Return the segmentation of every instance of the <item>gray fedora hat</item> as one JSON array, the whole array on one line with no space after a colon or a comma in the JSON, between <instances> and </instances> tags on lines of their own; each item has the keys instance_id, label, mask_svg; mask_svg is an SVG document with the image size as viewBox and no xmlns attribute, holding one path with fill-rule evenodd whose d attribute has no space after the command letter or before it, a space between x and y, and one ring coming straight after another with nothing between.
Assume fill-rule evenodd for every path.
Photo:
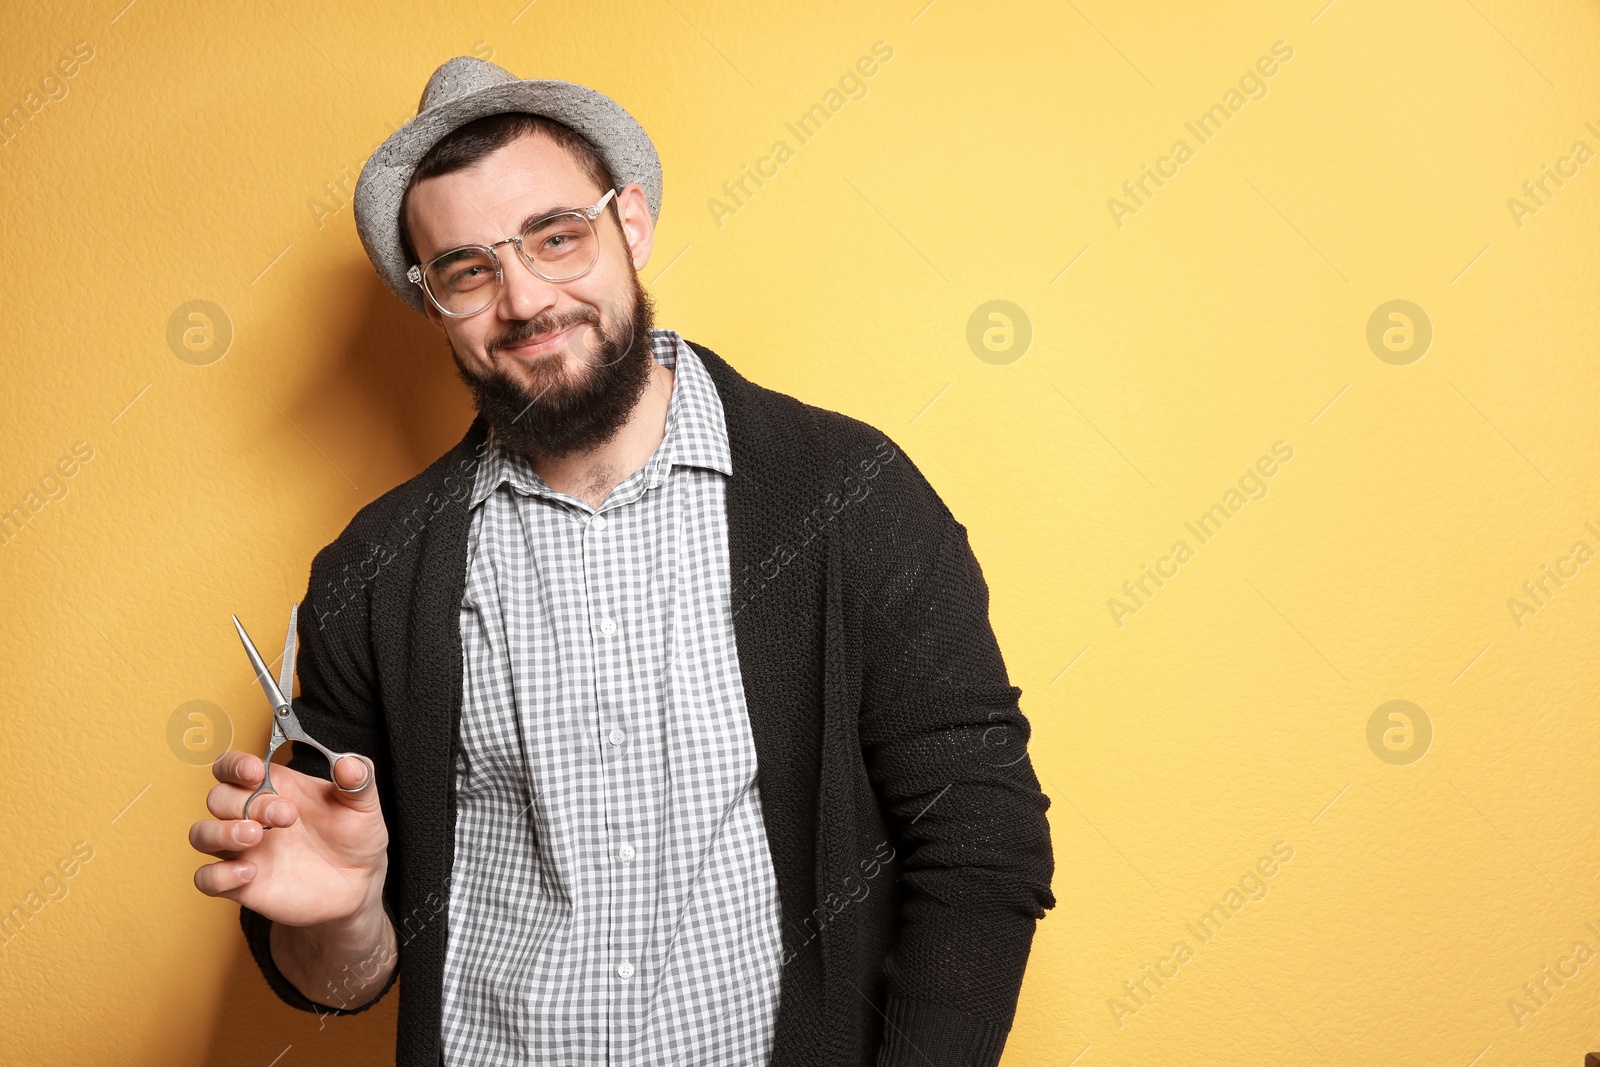
<instances>
[{"instance_id":1,"label":"gray fedora hat","mask_svg":"<svg viewBox=\"0 0 1600 1067\"><path fill-rule=\"evenodd\" d=\"M613 99L587 87L560 80L522 80L495 64L469 56L458 56L439 66L428 80L415 117L384 141L369 157L358 178L352 201L357 231L367 255L387 287L415 311L425 314L424 295L406 276L409 267L400 236L400 204L416 165L439 140L464 124L488 115L509 112L528 112L544 115L571 127L595 143L620 187L634 182L643 188L653 220L659 215L662 186L661 163L652 141L641 125Z\"/></svg>"}]
</instances>

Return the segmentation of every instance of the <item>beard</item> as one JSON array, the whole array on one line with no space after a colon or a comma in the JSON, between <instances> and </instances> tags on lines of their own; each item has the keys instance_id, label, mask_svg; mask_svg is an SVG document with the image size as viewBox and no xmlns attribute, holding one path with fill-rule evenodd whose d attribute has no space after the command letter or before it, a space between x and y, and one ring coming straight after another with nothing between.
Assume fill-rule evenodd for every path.
<instances>
[{"instance_id":1,"label":"beard","mask_svg":"<svg viewBox=\"0 0 1600 1067\"><path fill-rule=\"evenodd\" d=\"M654 360L649 332L654 323L654 308L635 271L632 275L632 306L604 331L596 308L581 305L562 316L551 315L518 322L490 351L589 322L585 343L573 346L569 352L555 349L521 365L529 386L498 368L481 377L473 373L450 344L460 378L472 391L476 407L500 445L520 454L557 458L591 452L609 442L627 421L650 382ZM574 373L582 376L574 383L566 365L569 358L581 365Z\"/></svg>"}]
</instances>

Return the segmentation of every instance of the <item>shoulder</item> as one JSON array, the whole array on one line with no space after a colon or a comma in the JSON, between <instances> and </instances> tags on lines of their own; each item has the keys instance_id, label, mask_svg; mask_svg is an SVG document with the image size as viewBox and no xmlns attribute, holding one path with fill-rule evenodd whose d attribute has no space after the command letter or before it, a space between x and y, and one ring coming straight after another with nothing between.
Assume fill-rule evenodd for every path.
<instances>
[{"instance_id":1,"label":"shoulder","mask_svg":"<svg viewBox=\"0 0 1600 1067\"><path fill-rule=\"evenodd\" d=\"M840 486L850 498L866 499L871 495L878 495L878 506L871 510L878 520L925 520L941 523L952 518L937 490L902 443L877 426L842 413L806 404L810 417L814 419L824 445L820 457L836 474ZM902 509L911 509L897 516Z\"/></svg>"}]
</instances>

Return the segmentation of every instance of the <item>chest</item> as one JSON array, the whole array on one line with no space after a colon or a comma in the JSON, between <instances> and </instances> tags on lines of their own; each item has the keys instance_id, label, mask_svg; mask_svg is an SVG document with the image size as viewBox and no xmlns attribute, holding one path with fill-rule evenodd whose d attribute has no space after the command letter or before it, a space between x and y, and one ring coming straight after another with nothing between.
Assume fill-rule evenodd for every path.
<instances>
[{"instance_id":1,"label":"chest","mask_svg":"<svg viewBox=\"0 0 1600 1067\"><path fill-rule=\"evenodd\" d=\"M482 502L471 518L464 589L458 618L462 653L462 704L455 771L458 797L501 795L517 808L556 811L626 782L666 803L671 782L725 783L735 790L755 772L755 758L730 602L729 548L723 480L717 473L681 467L651 490L611 502L596 512L555 497L532 496L502 487Z\"/></svg>"}]
</instances>

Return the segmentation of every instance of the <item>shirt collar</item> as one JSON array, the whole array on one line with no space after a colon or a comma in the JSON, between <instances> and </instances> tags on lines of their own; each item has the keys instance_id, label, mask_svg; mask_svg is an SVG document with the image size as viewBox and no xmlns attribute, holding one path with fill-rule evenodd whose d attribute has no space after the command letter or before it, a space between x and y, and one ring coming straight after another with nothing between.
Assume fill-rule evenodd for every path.
<instances>
[{"instance_id":1,"label":"shirt collar","mask_svg":"<svg viewBox=\"0 0 1600 1067\"><path fill-rule=\"evenodd\" d=\"M675 371L663 442L647 462L645 470L647 488L661 483L672 465L696 466L732 475L732 462L722 401L702 361L676 331L656 328L650 331L651 354L657 363ZM487 438L487 446L479 465L468 507L475 508L501 484L509 482L514 490L524 495L547 495L553 492L523 456L502 448L491 428Z\"/></svg>"}]
</instances>

